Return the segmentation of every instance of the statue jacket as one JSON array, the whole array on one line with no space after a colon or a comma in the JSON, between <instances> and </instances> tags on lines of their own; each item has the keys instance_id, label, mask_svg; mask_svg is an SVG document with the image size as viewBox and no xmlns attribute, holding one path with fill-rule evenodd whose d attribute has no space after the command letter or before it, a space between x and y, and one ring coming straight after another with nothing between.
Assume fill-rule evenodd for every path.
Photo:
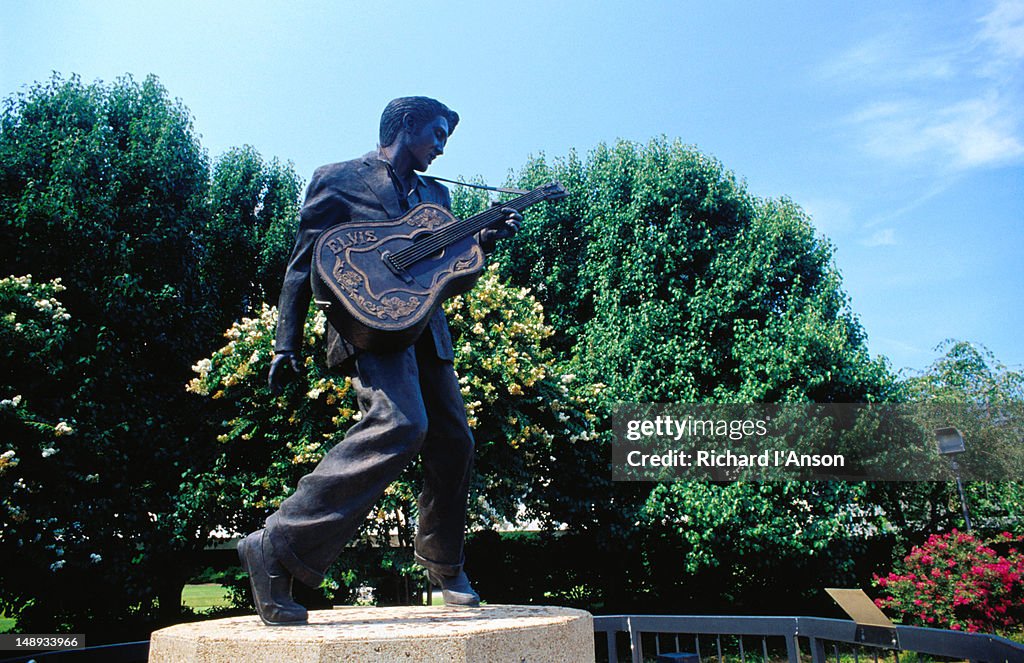
<instances>
[{"instance_id":1,"label":"statue jacket","mask_svg":"<svg viewBox=\"0 0 1024 663\"><path fill-rule=\"evenodd\" d=\"M403 200L398 188L389 172L389 166L374 150L357 159L323 166L316 170L309 184L300 214L300 224L294 248L288 264L278 305L279 315L276 336L275 351L300 353L305 321L312 294L310 279L314 244L321 233L327 228L353 220L387 220L400 217L411 206L424 202L433 202L449 208L452 201L447 188L429 177L419 177L415 188L407 200ZM327 364L333 368L342 367L360 351L353 346L328 323L327 334ZM451 336L442 310L438 308L425 332L432 335L434 348L440 360L454 360Z\"/></svg>"}]
</instances>

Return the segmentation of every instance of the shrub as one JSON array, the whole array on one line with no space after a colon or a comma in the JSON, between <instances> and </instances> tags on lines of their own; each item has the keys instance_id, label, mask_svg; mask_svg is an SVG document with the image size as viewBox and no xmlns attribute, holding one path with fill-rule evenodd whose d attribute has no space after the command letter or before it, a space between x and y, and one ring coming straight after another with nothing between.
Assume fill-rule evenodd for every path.
<instances>
[{"instance_id":1,"label":"shrub","mask_svg":"<svg viewBox=\"0 0 1024 663\"><path fill-rule=\"evenodd\" d=\"M973 632L1009 629L1024 622L1024 556L1017 546L1024 538L1006 532L987 540L954 530L944 535L932 534L923 545L914 547L893 572L883 577L875 575L874 584L889 594L875 602L880 608L898 611L905 622Z\"/></svg>"}]
</instances>

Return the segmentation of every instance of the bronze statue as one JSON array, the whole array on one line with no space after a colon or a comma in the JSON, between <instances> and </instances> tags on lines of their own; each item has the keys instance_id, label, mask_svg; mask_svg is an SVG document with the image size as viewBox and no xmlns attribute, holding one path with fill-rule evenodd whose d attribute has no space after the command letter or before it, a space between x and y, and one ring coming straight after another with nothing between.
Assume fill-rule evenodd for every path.
<instances>
[{"instance_id":1,"label":"bronze statue","mask_svg":"<svg viewBox=\"0 0 1024 663\"><path fill-rule=\"evenodd\" d=\"M419 338L403 349L383 351L359 349L329 324L327 365L350 374L362 417L312 471L298 482L297 488L266 521L266 527L245 537L238 545L239 556L252 584L254 604L261 619L268 625L305 624L308 612L290 596L293 578L315 588L384 490L418 453L424 466L424 487L418 498L419 515L414 558L426 569L431 582L440 586L447 606L476 606L480 600L463 570L463 548L467 500L474 443L454 368L452 342L443 312L437 308ZM460 116L436 100L424 97L405 97L390 101L381 116L379 148L354 160L322 166L313 174L300 215L300 226L282 287L274 357L269 374L270 389L278 393L287 379L301 370L299 356L306 313L312 296L310 280L314 246L324 230L350 221L397 219L421 202L450 208L449 191L437 181L420 175L443 150ZM514 209L503 209L496 226L482 230L475 239L486 253L497 240L514 235L523 217Z\"/></svg>"}]
</instances>

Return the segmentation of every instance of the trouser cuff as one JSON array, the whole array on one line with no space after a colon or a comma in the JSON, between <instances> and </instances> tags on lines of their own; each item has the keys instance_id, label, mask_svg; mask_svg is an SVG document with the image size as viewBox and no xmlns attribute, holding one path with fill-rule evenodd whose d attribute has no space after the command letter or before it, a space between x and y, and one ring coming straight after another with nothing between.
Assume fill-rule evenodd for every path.
<instances>
[{"instance_id":1,"label":"trouser cuff","mask_svg":"<svg viewBox=\"0 0 1024 663\"><path fill-rule=\"evenodd\" d=\"M271 544L275 558L291 573L293 577L309 587L316 588L322 584L325 576L324 572L318 571L303 563L294 552L286 537L273 526L273 516L267 519L266 528L267 536Z\"/></svg>"},{"instance_id":2,"label":"trouser cuff","mask_svg":"<svg viewBox=\"0 0 1024 663\"><path fill-rule=\"evenodd\" d=\"M414 552L414 558L417 564L436 574L447 576L451 576L458 575L462 570L464 563L464 557L456 564L447 564L434 561L421 556L418 552Z\"/></svg>"}]
</instances>

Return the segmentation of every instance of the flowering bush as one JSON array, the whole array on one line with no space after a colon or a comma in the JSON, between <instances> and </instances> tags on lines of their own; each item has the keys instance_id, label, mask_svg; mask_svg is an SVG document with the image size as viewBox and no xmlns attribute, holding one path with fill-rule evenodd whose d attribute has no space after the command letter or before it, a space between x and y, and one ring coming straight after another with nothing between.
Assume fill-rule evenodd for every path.
<instances>
[{"instance_id":1,"label":"flowering bush","mask_svg":"<svg viewBox=\"0 0 1024 663\"><path fill-rule=\"evenodd\" d=\"M876 600L877 606L901 612L904 622L975 632L1011 628L1024 622L1024 556L1018 546L1024 538L1005 532L987 541L955 530L945 535L932 534L924 545L914 547L893 572L885 576L875 576L874 584L887 592L887 596Z\"/></svg>"},{"instance_id":2,"label":"flowering bush","mask_svg":"<svg viewBox=\"0 0 1024 663\"><path fill-rule=\"evenodd\" d=\"M553 332L544 322L543 309L527 290L502 284L496 266L490 267L470 293L449 299L445 306L455 342L455 365L477 446L476 470L469 518L485 527L498 520L546 519L544 492L552 486L552 462L564 445L597 445L596 416L589 405L594 388L576 387L573 376L559 369L544 342ZM216 401L224 410L218 438L222 450L210 470L189 476L194 500L182 502L185 509L207 511L213 523L243 531L256 525L268 511L276 507L334 444L343 443L344 433L359 415L349 379L324 368L325 318L319 311L311 311L304 330L305 376L292 382L281 396L273 397L265 386L276 326L277 309L264 306L258 317L237 322L225 333L228 343L192 368L197 375L186 387L189 391ZM411 522L419 479L417 466L412 466L388 490L371 517L370 531L380 536L397 530L401 541L411 541Z\"/></svg>"},{"instance_id":3,"label":"flowering bush","mask_svg":"<svg viewBox=\"0 0 1024 663\"><path fill-rule=\"evenodd\" d=\"M13 276L0 279L0 354L3 358L3 367L0 371L0 429L6 434L0 442L0 478L17 466L22 458L30 456L46 459L57 453L60 447L57 439L73 434L74 429L68 422L49 413L39 412L39 405L23 395L39 393L37 386L62 367L60 352L68 332L68 322L71 317L57 296L65 290L59 279L35 283L31 275ZM0 490L0 524L8 524L8 518L24 521L27 517L18 498L31 481L19 476L5 478L0 484L6 490ZM8 479L14 483L6 485Z\"/></svg>"},{"instance_id":4,"label":"flowering bush","mask_svg":"<svg viewBox=\"0 0 1024 663\"><path fill-rule=\"evenodd\" d=\"M96 475L80 471L74 455L83 447L76 431L79 423L67 413L59 378L66 366L61 354L68 337L71 317L60 298L65 289L60 280L38 281L29 275L0 278L0 432L0 551L5 575L0 600L0 610L20 617L28 590L32 596L47 596L51 576L66 566L88 571L101 560L84 534L85 509L76 511L75 520L63 519L62 504L74 505L96 482ZM22 584L29 578L30 588Z\"/></svg>"}]
</instances>

